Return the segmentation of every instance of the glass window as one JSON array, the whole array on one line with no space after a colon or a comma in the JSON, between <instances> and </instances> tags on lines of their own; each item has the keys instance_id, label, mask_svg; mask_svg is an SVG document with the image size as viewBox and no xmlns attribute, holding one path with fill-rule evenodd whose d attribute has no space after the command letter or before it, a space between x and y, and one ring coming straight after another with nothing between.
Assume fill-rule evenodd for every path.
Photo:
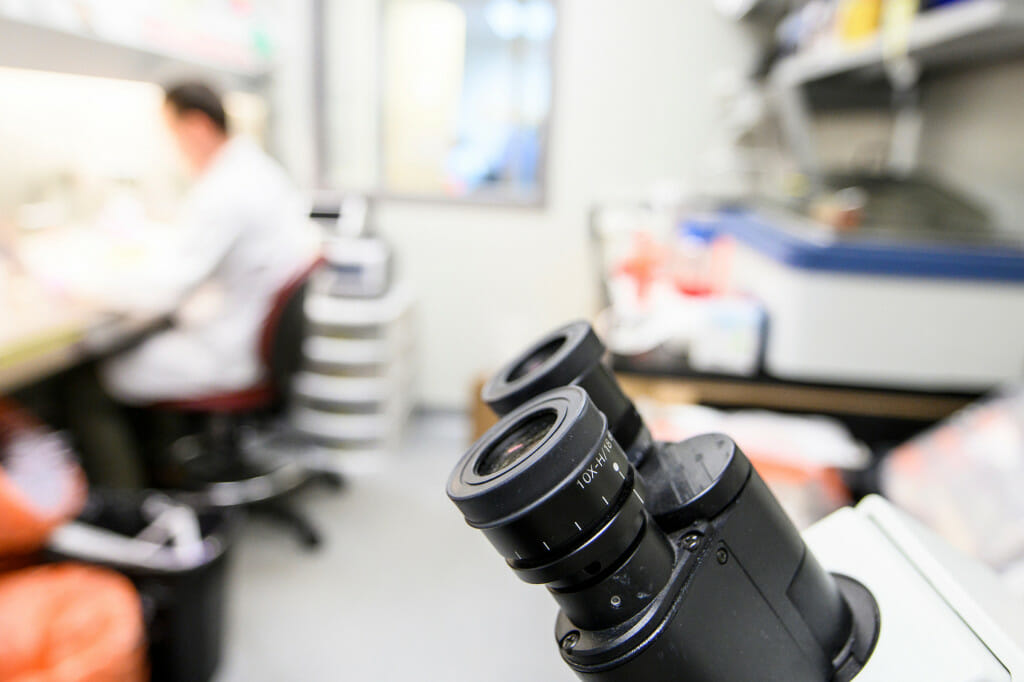
<instances>
[{"instance_id":1,"label":"glass window","mask_svg":"<svg viewBox=\"0 0 1024 682\"><path fill-rule=\"evenodd\" d=\"M543 199L543 176L552 93L552 46L557 18L552 0L380 0L375 46L352 30L353 14L329 22L328 36L343 32L357 44L340 47L345 56L333 54L328 40L328 70L340 71L371 54L376 54L375 97L354 74L328 75L330 182L343 188L376 191L382 194L535 204ZM369 101L377 120L371 124L359 110ZM366 145L368 135L376 139L376 145Z\"/></svg>"}]
</instances>

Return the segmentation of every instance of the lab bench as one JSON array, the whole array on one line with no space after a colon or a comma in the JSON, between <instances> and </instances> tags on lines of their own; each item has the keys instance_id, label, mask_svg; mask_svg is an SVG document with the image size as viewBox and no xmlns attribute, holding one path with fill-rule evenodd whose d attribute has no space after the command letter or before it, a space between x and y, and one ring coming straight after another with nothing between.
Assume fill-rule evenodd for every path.
<instances>
[{"instance_id":1,"label":"lab bench","mask_svg":"<svg viewBox=\"0 0 1024 682\"><path fill-rule=\"evenodd\" d=\"M25 296L33 304L15 303L5 296L0 296L0 308L5 312L0 326L0 394L8 393L69 368L89 358L106 354L167 323L171 311L129 315L110 312L94 305L58 299L39 290L31 291L35 283L23 280L7 285L20 289L18 296Z\"/></svg>"}]
</instances>

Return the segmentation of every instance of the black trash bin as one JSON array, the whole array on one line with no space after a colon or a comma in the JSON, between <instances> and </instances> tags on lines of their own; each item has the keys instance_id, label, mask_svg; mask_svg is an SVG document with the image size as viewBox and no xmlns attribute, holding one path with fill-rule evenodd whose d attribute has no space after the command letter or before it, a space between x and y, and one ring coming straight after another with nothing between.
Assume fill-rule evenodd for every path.
<instances>
[{"instance_id":1,"label":"black trash bin","mask_svg":"<svg viewBox=\"0 0 1024 682\"><path fill-rule=\"evenodd\" d=\"M240 521L240 511L209 509L196 512L202 539L203 557L187 565L159 567L141 564L127 557L123 559L80 556L51 545L48 554L51 559L81 561L102 565L121 572L132 580L141 595L146 619L153 682L207 682L212 678L220 663L223 646L226 602L228 560ZM77 521L130 538L140 533L149 523L142 509L147 499L159 492L94 490Z\"/></svg>"}]
</instances>

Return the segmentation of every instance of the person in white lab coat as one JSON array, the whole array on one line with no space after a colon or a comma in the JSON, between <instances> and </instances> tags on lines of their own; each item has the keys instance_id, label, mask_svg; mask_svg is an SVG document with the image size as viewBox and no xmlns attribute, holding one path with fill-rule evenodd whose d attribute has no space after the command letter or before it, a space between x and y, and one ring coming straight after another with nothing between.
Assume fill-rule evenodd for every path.
<instances>
[{"instance_id":1,"label":"person in white lab coat","mask_svg":"<svg viewBox=\"0 0 1024 682\"><path fill-rule=\"evenodd\" d=\"M187 163L195 173L195 181L181 208L177 239L162 268L156 268L139 289L151 301L188 299L177 315L175 326L112 358L101 367L101 378L108 392L125 403L142 404L212 395L253 386L263 377L257 350L261 325L280 287L315 258L315 238L311 235L304 203L282 167L245 136L230 137L224 108L218 95L203 83L186 83L167 89L165 112L169 127Z\"/></svg>"},{"instance_id":2,"label":"person in white lab coat","mask_svg":"<svg viewBox=\"0 0 1024 682\"><path fill-rule=\"evenodd\" d=\"M68 421L92 483L114 487L138 488L147 484L146 468L152 447L141 447L135 440L148 436L130 428L133 421L109 396L130 407L208 396L251 387L264 377L257 349L261 326L280 288L315 260L318 244L302 199L282 168L247 137L231 137L221 99L210 87L200 83L184 83L166 91L165 110L167 124L196 179L183 203L172 244L163 260L149 267L125 298L148 308L177 309L173 326L104 361L98 368L101 391L92 371L83 371L70 383Z\"/></svg>"}]
</instances>

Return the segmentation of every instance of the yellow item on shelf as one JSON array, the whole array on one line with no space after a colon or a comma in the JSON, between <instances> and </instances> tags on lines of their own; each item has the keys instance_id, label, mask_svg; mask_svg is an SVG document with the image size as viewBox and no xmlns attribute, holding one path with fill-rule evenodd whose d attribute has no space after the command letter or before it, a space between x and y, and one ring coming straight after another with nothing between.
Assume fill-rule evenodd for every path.
<instances>
[{"instance_id":1,"label":"yellow item on shelf","mask_svg":"<svg viewBox=\"0 0 1024 682\"><path fill-rule=\"evenodd\" d=\"M883 48L886 58L902 56L907 54L909 46L909 33L915 17L918 13L920 4L919 0L887 0L884 8L883 25Z\"/></svg>"},{"instance_id":2,"label":"yellow item on shelf","mask_svg":"<svg viewBox=\"0 0 1024 682\"><path fill-rule=\"evenodd\" d=\"M840 40L845 43L856 43L874 37L880 27L882 10L882 0L842 0L839 6L837 14L837 29Z\"/></svg>"}]
</instances>

